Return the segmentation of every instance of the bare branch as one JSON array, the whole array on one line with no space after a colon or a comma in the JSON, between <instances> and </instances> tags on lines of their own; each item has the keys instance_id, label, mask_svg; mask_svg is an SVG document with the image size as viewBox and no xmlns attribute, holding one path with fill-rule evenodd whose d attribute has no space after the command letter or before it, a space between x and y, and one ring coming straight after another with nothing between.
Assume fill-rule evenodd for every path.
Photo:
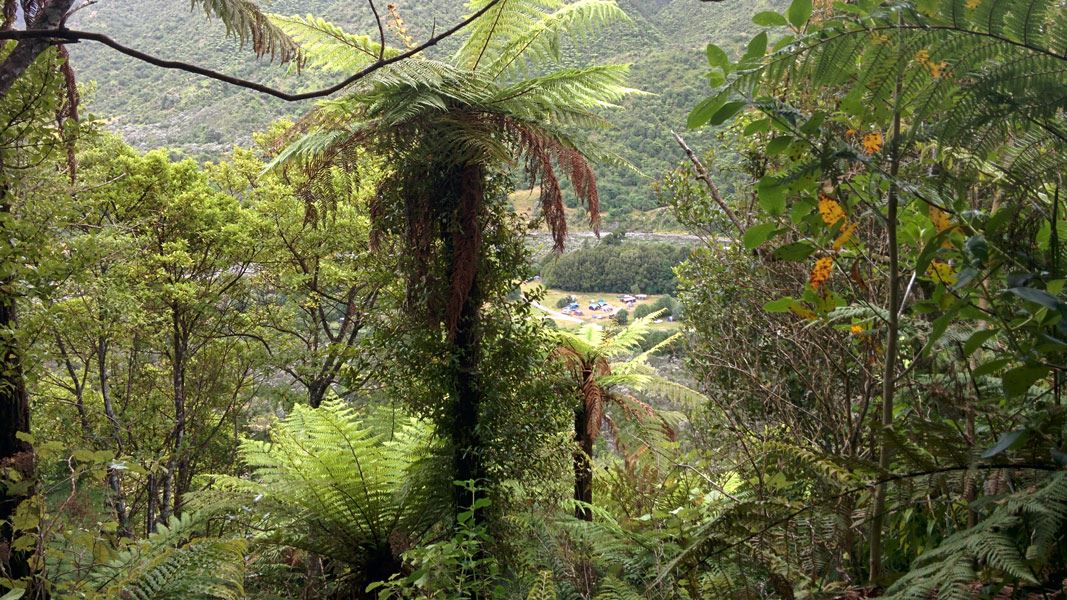
<instances>
[{"instance_id":1,"label":"bare branch","mask_svg":"<svg viewBox=\"0 0 1067 600\"><path fill-rule=\"evenodd\" d=\"M708 188L712 198L715 202L724 212L738 230L738 236L743 236L746 230L732 210L731 210L722 197L717 186L704 166L694 152L680 135L672 131L672 134L679 145L685 152L694 167L697 178L703 182Z\"/></svg>"}]
</instances>

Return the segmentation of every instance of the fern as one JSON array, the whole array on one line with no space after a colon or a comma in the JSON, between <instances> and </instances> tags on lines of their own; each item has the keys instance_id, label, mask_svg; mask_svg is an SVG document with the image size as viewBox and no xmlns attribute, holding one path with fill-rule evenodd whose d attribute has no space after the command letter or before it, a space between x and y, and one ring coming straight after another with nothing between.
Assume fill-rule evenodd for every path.
<instances>
[{"instance_id":1,"label":"fern","mask_svg":"<svg viewBox=\"0 0 1067 600\"><path fill-rule=\"evenodd\" d=\"M243 585L245 544L244 540L195 536L195 531L203 525L201 515L186 513L179 518L173 517L147 538L133 544L108 562L94 570L90 578L103 597L143 600L237 600L244 597Z\"/></svg>"},{"instance_id":2,"label":"fern","mask_svg":"<svg viewBox=\"0 0 1067 600\"><path fill-rule=\"evenodd\" d=\"M1065 167L1063 146L1067 139L1067 96L1062 91L1067 72L1067 28L1063 27L1064 5L1048 0L932 0L919 6L900 2L863 17L847 14L833 18L813 32L768 55L749 54L727 68L733 72L729 82L693 112L691 124L703 124L731 99L739 99L773 114L766 100L783 80L840 88L844 102L870 107L872 113L888 111L898 72L902 74L901 104L909 108L910 116L904 136L912 140L937 139L944 145L966 148L979 160L991 156L995 149L1005 154L993 164L1015 183L1050 181Z\"/></svg>"},{"instance_id":3,"label":"fern","mask_svg":"<svg viewBox=\"0 0 1067 600\"><path fill-rule=\"evenodd\" d=\"M633 588L624 582L612 577L607 577L601 584L593 600L643 600L643 595Z\"/></svg>"},{"instance_id":4,"label":"fern","mask_svg":"<svg viewBox=\"0 0 1067 600\"><path fill-rule=\"evenodd\" d=\"M542 571L539 576L537 581L526 596L526 600L556 600L557 596L551 571Z\"/></svg>"},{"instance_id":5,"label":"fern","mask_svg":"<svg viewBox=\"0 0 1067 600\"><path fill-rule=\"evenodd\" d=\"M242 45L250 41L252 49L258 57L269 56L282 62L294 61L300 57L300 49L296 42L282 29L272 22L261 10L254 0L190 0L192 8L200 7L208 16L217 18L223 22L229 35L239 40Z\"/></svg>"},{"instance_id":6,"label":"fern","mask_svg":"<svg viewBox=\"0 0 1067 600\"><path fill-rule=\"evenodd\" d=\"M297 405L291 414L272 428L269 443L245 439L238 450L243 463L252 470L250 479L215 475L209 488L195 497L193 505L238 512L233 507L245 507L261 520L258 527L268 531L257 539L261 542L298 548L345 564L358 571L400 564L391 544L398 539L416 540L447 516L449 484L431 461L430 432L427 424L412 420L401 421L392 432L364 424L352 409L335 400L315 409Z\"/></svg>"},{"instance_id":7,"label":"fern","mask_svg":"<svg viewBox=\"0 0 1067 600\"><path fill-rule=\"evenodd\" d=\"M1038 490L1017 493L998 502L990 515L974 527L952 535L936 548L920 556L913 564L911 570L888 589L885 597L889 600L924 600L935 596L940 599L972 597L973 584L977 582L1004 585L1041 585L1040 570L1055 553L1060 552L1067 537L1067 473L1057 473Z\"/></svg>"}]
</instances>

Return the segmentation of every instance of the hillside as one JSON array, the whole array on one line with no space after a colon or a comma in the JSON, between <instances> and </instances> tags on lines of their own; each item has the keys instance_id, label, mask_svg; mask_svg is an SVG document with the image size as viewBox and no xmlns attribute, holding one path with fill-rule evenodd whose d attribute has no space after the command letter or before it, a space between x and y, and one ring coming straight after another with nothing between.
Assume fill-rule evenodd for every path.
<instances>
[{"instance_id":1,"label":"hillside","mask_svg":"<svg viewBox=\"0 0 1067 600\"><path fill-rule=\"evenodd\" d=\"M648 210L656 206L648 183L683 157L670 141L669 130L683 127L686 112L704 96L703 47L710 41L736 49L752 30L750 15L781 2L777 0L745 0L729 3L706 3L693 0L621 0L633 23L616 27L582 48L581 59L632 63L633 86L654 94L630 99L625 107L608 115L616 128L594 134L597 141L637 169L600 167L602 207L617 215L632 209ZM89 107L138 148L175 147L201 159L215 158L235 144L247 143L252 133L279 117L297 115L311 108L312 103L288 103L179 72L166 71L129 59L106 48L86 42L71 49L81 82L96 81L96 91L89 94ZM141 0L135 9L118 0L105 0L76 14L72 26L107 33L123 43L158 56L191 62L292 90L316 88L327 80L314 73L290 73L286 68L245 57L249 54L236 52L236 42L227 38L220 24L188 11L188 3L165 0ZM314 14L353 30L365 31L373 25L365 6L340 0L276 0L267 7L280 14ZM455 22L465 11L460 0L397 1L399 11L418 39L436 25ZM565 61L577 60L578 52L566 52Z\"/></svg>"}]
</instances>

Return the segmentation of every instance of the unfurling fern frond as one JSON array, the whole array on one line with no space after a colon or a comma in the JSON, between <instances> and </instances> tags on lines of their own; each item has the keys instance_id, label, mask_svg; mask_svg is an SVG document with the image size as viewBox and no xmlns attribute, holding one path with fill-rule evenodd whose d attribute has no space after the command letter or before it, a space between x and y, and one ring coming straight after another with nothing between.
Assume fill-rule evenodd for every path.
<instances>
[{"instance_id":1,"label":"unfurling fern frond","mask_svg":"<svg viewBox=\"0 0 1067 600\"><path fill-rule=\"evenodd\" d=\"M228 34L240 41L242 45L249 42L257 57L269 56L282 62L288 62L300 58L300 49L296 42L283 30L271 21L254 0L191 0L192 9L199 7L210 17L218 18L225 26Z\"/></svg>"},{"instance_id":2,"label":"unfurling fern frond","mask_svg":"<svg viewBox=\"0 0 1067 600\"><path fill-rule=\"evenodd\" d=\"M199 515L187 513L178 518L173 517L147 538L133 544L91 574L91 578L103 598L129 598L139 600L237 600L244 597L245 554L246 544L243 540L197 536L197 530L204 524Z\"/></svg>"}]
</instances>

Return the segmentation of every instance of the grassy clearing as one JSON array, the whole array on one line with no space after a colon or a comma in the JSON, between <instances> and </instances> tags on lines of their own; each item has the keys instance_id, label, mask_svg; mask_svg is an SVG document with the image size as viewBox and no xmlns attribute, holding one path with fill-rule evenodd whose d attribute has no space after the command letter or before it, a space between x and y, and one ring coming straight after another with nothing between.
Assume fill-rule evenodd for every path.
<instances>
[{"instance_id":1,"label":"grassy clearing","mask_svg":"<svg viewBox=\"0 0 1067 600\"><path fill-rule=\"evenodd\" d=\"M615 309L626 308L632 318L635 309L642 305L654 305L663 295L650 295L645 299L637 301L631 309L618 300L618 294L600 292L594 293L580 293L548 288L539 283L528 283L523 286L525 292L532 292L536 290L543 290L542 304L552 310L557 311L557 303L563 298L569 296L575 296L584 314L576 317L584 323L598 323L607 325L613 322L609 317L615 313L606 316L603 312L586 310L590 303L603 299L612 305ZM681 324L664 320L660 323L653 324L652 329L668 331L678 329ZM580 326L577 322L553 318L557 325L562 328L571 328ZM596 316L602 317L597 320Z\"/></svg>"}]
</instances>

